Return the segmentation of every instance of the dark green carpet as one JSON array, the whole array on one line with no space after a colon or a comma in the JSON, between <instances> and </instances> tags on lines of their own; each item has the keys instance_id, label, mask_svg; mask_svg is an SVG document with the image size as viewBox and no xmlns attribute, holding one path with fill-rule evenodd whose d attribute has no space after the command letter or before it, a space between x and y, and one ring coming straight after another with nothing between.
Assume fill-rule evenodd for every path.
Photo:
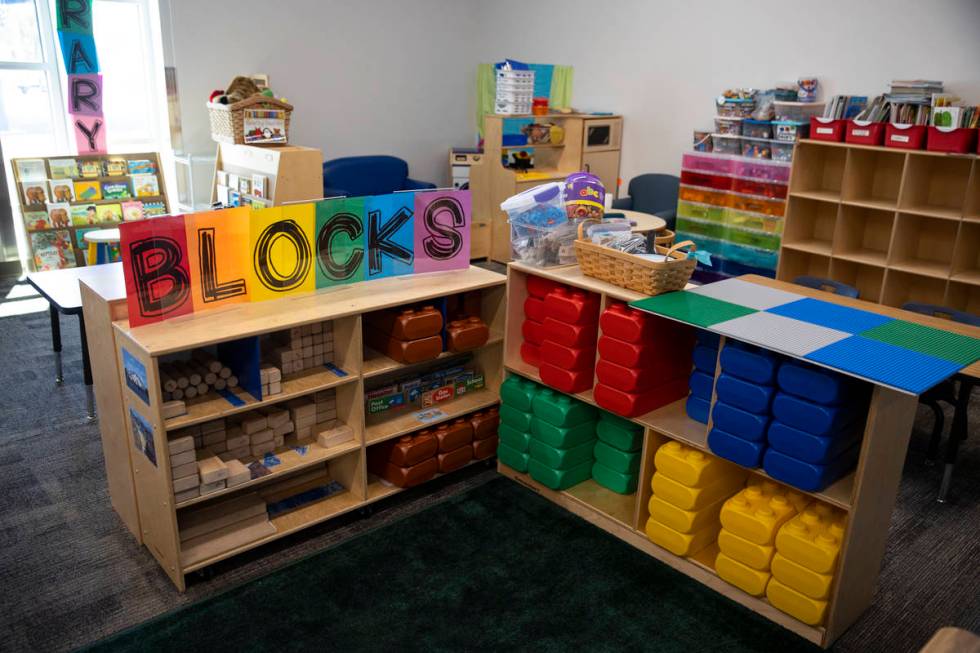
<instances>
[{"instance_id":1,"label":"dark green carpet","mask_svg":"<svg viewBox=\"0 0 980 653\"><path fill-rule=\"evenodd\" d=\"M120 633L86 650L93 651L310 651L314 650L445 651L503 650L566 651L656 651L686 653L698 651L818 651L814 646L678 573L509 480L500 478L396 523L368 533L271 574Z\"/></svg>"}]
</instances>

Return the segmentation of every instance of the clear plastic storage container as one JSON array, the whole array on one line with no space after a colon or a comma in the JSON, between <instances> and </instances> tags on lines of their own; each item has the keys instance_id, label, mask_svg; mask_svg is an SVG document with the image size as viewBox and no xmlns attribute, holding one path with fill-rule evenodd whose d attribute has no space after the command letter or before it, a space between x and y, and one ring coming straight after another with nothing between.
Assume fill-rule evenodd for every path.
<instances>
[{"instance_id":1,"label":"clear plastic storage container","mask_svg":"<svg viewBox=\"0 0 980 653\"><path fill-rule=\"evenodd\" d=\"M771 138L772 132L770 121L766 120L745 119L742 124L742 135L746 137L767 139Z\"/></svg>"},{"instance_id":2,"label":"clear plastic storage container","mask_svg":"<svg viewBox=\"0 0 980 653\"><path fill-rule=\"evenodd\" d=\"M728 135L741 135L743 127L743 118L739 117L733 117L719 116L714 119L716 131L716 133Z\"/></svg>"},{"instance_id":3,"label":"clear plastic storage container","mask_svg":"<svg viewBox=\"0 0 980 653\"><path fill-rule=\"evenodd\" d=\"M714 134L712 136L713 151L717 153L740 155L742 150L741 137L732 135Z\"/></svg>"},{"instance_id":4,"label":"clear plastic storage container","mask_svg":"<svg viewBox=\"0 0 980 653\"><path fill-rule=\"evenodd\" d=\"M778 121L809 121L810 117L823 115L825 103L790 102L780 101L774 101L774 107L775 119Z\"/></svg>"},{"instance_id":5,"label":"clear plastic storage container","mask_svg":"<svg viewBox=\"0 0 980 653\"><path fill-rule=\"evenodd\" d=\"M759 159L771 159L771 140L763 138L754 138L742 137L741 142L741 156Z\"/></svg>"},{"instance_id":6,"label":"clear plastic storage container","mask_svg":"<svg viewBox=\"0 0 980 653\"><path fill-rule=\"evenodd\" d=\"M511 231L511 247L513 260L537 267L545 267L575 263L574 241L577 236L577 223L567 220L562 182L551 182L530 189L507 199L499 206L507 213Z\"/></svg>"},{"instance_id":7,"label":"clear plastic storage container","mask_svg":"<svg viewBox=\"0 0 980 653\"><path fill-rule=\"evenodd\" d=\"M768 181L780 183L788 183L790 172L790 166L783 164L762 160L741 159L734 161L734 166L731 173L735 176L760 181ZM779 143L772 143L774 148Z\"/></svg>"},{"instance_id":8,"label":"clear plastic storage container","mask_svg":"<svg viewBox=\"0 0 980 653\"><path fill-rule=\"evenodd\" d=\"M694 170L714 174L730 174L734 168L734 161L727 157L718 155L714 153L707 153L689 152L682 155L682 169Z\"/></svg>"},{"instance_id":9,"label":"clear plastic storage container","mask_svg":"<svg viewBox=\"0 0 980 653\"><path fill-rule=\"evenodd\" d=\"M805 121L782 120L784 121L773 121L772 126L774 139L781 142L794 142L809 135L809 123Z\"/></svg>"},{"instance_id":10,"label":"clear plastic storage container","mask_svg":"<svg viewBox=\"0 0 980 653\"><path fill-rule=\"evenodd\" d=\"M792 162L793 154L795 147L795 142L788 142L772 141L772 159L781 162Z\"/></svg>"}]
</instances>

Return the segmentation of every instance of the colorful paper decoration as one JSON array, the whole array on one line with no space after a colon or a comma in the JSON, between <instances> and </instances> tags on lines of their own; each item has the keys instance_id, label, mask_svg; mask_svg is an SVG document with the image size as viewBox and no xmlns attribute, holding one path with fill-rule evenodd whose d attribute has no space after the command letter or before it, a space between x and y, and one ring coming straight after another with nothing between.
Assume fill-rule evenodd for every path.
<instances>
[{"instance_id":1,"label":"colorful paper decoration","mask_svg":"<svg viewBox=\"0 0 980 653\"><path fill-rule=\"evenodd\" d=\"M470 247L471 203L469 191L451 191L448 192L415 193L415 220L414 241L415 263L414 269L416 273L442 271L468 266Z\"/></svg>"},{"instance_id":2,"label":"colorful paper decoration","mask_svg":"<svg viewBox=\"0 0 980 653\"><path fill-rule=\"evenodd\" d=\"M103 110L103 86L94 39L91 0L56 0L56 11L60 45L67 78L68 112L71 116L78 154L106 154L106 129Z\"/></svg>"}]
</instances>

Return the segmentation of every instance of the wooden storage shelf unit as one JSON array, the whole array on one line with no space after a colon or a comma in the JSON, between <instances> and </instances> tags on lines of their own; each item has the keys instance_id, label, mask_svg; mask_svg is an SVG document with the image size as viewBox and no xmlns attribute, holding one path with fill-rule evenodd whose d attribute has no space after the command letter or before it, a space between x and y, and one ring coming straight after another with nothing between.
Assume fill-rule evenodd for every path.
<instances>
[{"instance_id":1,"label":"wooden storage shelf unit","mask_svg":"<svg viewBox=\"0 0 980 653\"><path fill-rule=\"evenodd\" d=\"M776 278L790 282L800 275L826 277L857 287L862 299L898 307L911 301L962 308L973 304L971 285L980 284L980 157L806 140L798 144L790 180L790 193ZM831 224L834 215L829 247L823 225Z\"/></svg>"},{"instance_id":2,"label":"wooden storage shelf unit","mask_svg":"<svg viewBox=\"0 0 980 653\"><path fill-rule=\"evenodd\" d=\"M186 574L359 507L398 491L369 478L366 469L366 447L377 442L496 404L501 380L505 300L505 277L473 266L465 270L385 279L348 285L304 296L238 306L131 329L126 319L112 323L143 542L178 588L184 590ZM414 411L368 421L365 414L364 393L365 377L411 369L384 357L364 356L362 337L362 314L475 290L481 291L481 315L495 337L473 353L473 367L484 373L485 387L435 405L443 414L433 421L422 423ZM284 446L275 451L278 462L267 475L175 505L167 437L169 431L309 395L328 388L336 390L337 419L354 430L354 440L323 448L314 441L299 441L305 450ZM322 367L283 376L282 392L259 401L240 388L236 393L245 404L237 406L214 394L188 402L188 414L164 421L158 367L161 357L202 347L330 320L334 326L334 365L341 373ZM179 523L185 516L203 508L220 507L252 493L270 504L329 481L337 481L344 490L271 517L260 536L238 542L219 538L192 552L182 547ZM127 387L123 350L145 366L148 402ZM130 413L138 413L150 427L154 462L135 444Z\"/></svg>"},{"instance_id":3,"label":"wooden storage shelf unit","mask_svg":"<svg viewBox=\"0 0 980 653\"><path fill-rule=\"evenodd\" d=\"M914 397L876 386L872 395L856 470L821 491L805 494L847 512L847 527L824 627L811 627L774 608L766 599L751 596L722 580L713 569L717 546L708 547L691 558L678 557L652 543L645 534L656 448L670 438L708 453L707 436L710 427L688 418L683 399L631 420L644 427L639 486L634 495L619 495L588 481L562 491L549 490L529 476L498 463L500 473L516 481L677 570L815 644L827 648L859 617L872 600L916 405ZM526 276L535 274L602 295L603 307L611 300L633 301L640 295L582 275L578 266L541 270L513 262L508 268L507 325L504 346L505 372L541 382L537 369L521 360L523 304L526 297ZM793 251L788 244L783 252L801 257L794 264L794 271L813 272L830 265L831 257ZM884 268L834 259L832 263L854 266L848 273L862 278L871 270L883 275ZM980 302L980 291L967 295L958 289L957 303ZM580 400L595 405L591 389L574 395ZM750 475L769 478L763 469L748 469ZM780 286L778 282L755 277L758 281ZM818 294L804 289L802 294Z\"/></svg>"}]
</instances>

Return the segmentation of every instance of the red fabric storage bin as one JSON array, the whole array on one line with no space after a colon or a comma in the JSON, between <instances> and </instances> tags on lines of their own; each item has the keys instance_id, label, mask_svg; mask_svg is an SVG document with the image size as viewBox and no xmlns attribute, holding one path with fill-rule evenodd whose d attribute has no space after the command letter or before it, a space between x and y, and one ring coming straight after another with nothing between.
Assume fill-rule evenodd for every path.
<instances>
[{"instance_id":1,"label":"red fabric storage bin","mask_svg":"<svg viewBox=\"0 0 980 653\"><path fill-rule=\"evenodd\" d=\"M522 334L525 341L534 345L541 345L544 339L543 323L529 319L525 319L522 325Z\"/></svg>"},{"instance_id":2,"label":"red fabric storage bin","mask_svg":"<svg viewBox=\"0 0 980 653\"><path fill-rule=\"evenodd\" d=\"M592 368L581 370L565 370L542 360L539 369L542 383L567 394L572 394L585 391L593 387L594 372Z\"/></svg>"},{"instance_id":3,"label":"red fabric storage bin","mask_svg":"<svg viewBox=\"0 0 980 653\"><path fill-rule=\"evenodd\" d=\"M553 341L566 347L579 348L594 347L597 336L597 324L574 325L557 320L548 316L544 321L544 339Z\"/></svg>"},{"instance_id":4,"label":"red fabric storage bin","mask_svg":"<svg viewBox=\"0 0 980 653\"><path fill-rule=\"evenodd\" d=\"M595 363L595 347L579 348L566 347L551 340L546 339L540 347L541 359L547 363L566 370L592 370Z\"/></svg>"},{"instance_id":5,"label":"red fabric storage bin","mask_svg":"<svg viewBox=\"0 0 980 653\"><path fill-rule=\"evenodd\" d=\"M548 294L544 301L544 307L545 315L568 324L578 325L595 324L598 319L599 302L600 298L598 294L574 289L557 288Z\"/></svg>"},{"instance_id":6,"label":"red fabric storage bin","mask_svg":"<svg viewBox=\"0 0 980 653\"><path fill-rule=\"evenodd\" d=\"M543 322L546 315L545 303L543 299L530 296L526 298L524 305L524 314L526 318L539 322Z\"/></svg>"},{"instance_id":7,"label":"red fabric storage bin","mask_svg":"<svg viewBox=\"0 0 980 653\"><path fill-rule=\"evenodd\" d=\"M811 121L810 138L816 140L840 142L844 140L846 120L833 119L811 116L810 121Z\"/></svg>"},{"instance_id":8,"label":"red fabric storage bin","mask_svg":"<svg viewBox=\"0 0 980 653\"><path fill-rule=\"evenodd\" d=\"M927 150L933 151L964 154L972 152L977 142L977 129L971 128L944 128L929 126L927 132Z\"/></svg>"},{"instance_id":9,"label":"red fabric storage bin","mask_svg":"<svg viewBox=\"0 0 980 653\"><path fill-rule=\"evenodd\" d=\"M550 291L563 285L560 283L546 278L533 275L528 275L526 281L527 291L529 295L543 300Z\"/></svg>"},{"instance_id":10,"label":"red fabric storage bin","mask_svg":"<svg viewBox=\"0 0 980 653\"><path fill-rule=\"evenodd\" d=\"M682 170L680 179L683 184L699 186L717 190L731 190L733 181L731 177L709 174L702 172L687 170Z\"/></svg>"},{"instance_id":11,"label":"red fabric storage bin","mask_svg":"<svg viewBox=\"0 0 980 653\"><path fill-rule=\"evenodd\" d=\"M908 149L921 149L924 147L926 131L926 126L922 125L918 125L894 123L887 123L885 131L884 145L889 148Z\"/></svg>"},{"instance_id":12,"label":"red fabric storage bin","mask_svg":"<svg viewBox=\"0 0 980 653\"><path fill-rule=\"evenodd\" d=\"M540 363L540 347L527 342L521 343L520 354L523 361L534 367L539 367Z\"/></svg>"},{"instance_id":13,"label":"red fabric storage bin","mask_svg":"<svg viewBox=\"0 0 980 653\"><path fill-rule=\"evenodd\" d=\"M845 141L851 143L869 145L882 145L885 134L886 123L877 123L866 121L848 120L846 127Z\"/></svg>"},{"instance_id":14,"label":"red fabric storage bin","mask_svg":"<svg viewBox=\"0 0 980 653\"><path fill-rule=\"evenodd\" d=\"M593 396L599 406L616 414L627 417L636 417L688 396L688 379L681 378L657 386L647 392L639 393L629 393L618 390L601 383L596 385Z\"/></svg>"}]
</instances>

